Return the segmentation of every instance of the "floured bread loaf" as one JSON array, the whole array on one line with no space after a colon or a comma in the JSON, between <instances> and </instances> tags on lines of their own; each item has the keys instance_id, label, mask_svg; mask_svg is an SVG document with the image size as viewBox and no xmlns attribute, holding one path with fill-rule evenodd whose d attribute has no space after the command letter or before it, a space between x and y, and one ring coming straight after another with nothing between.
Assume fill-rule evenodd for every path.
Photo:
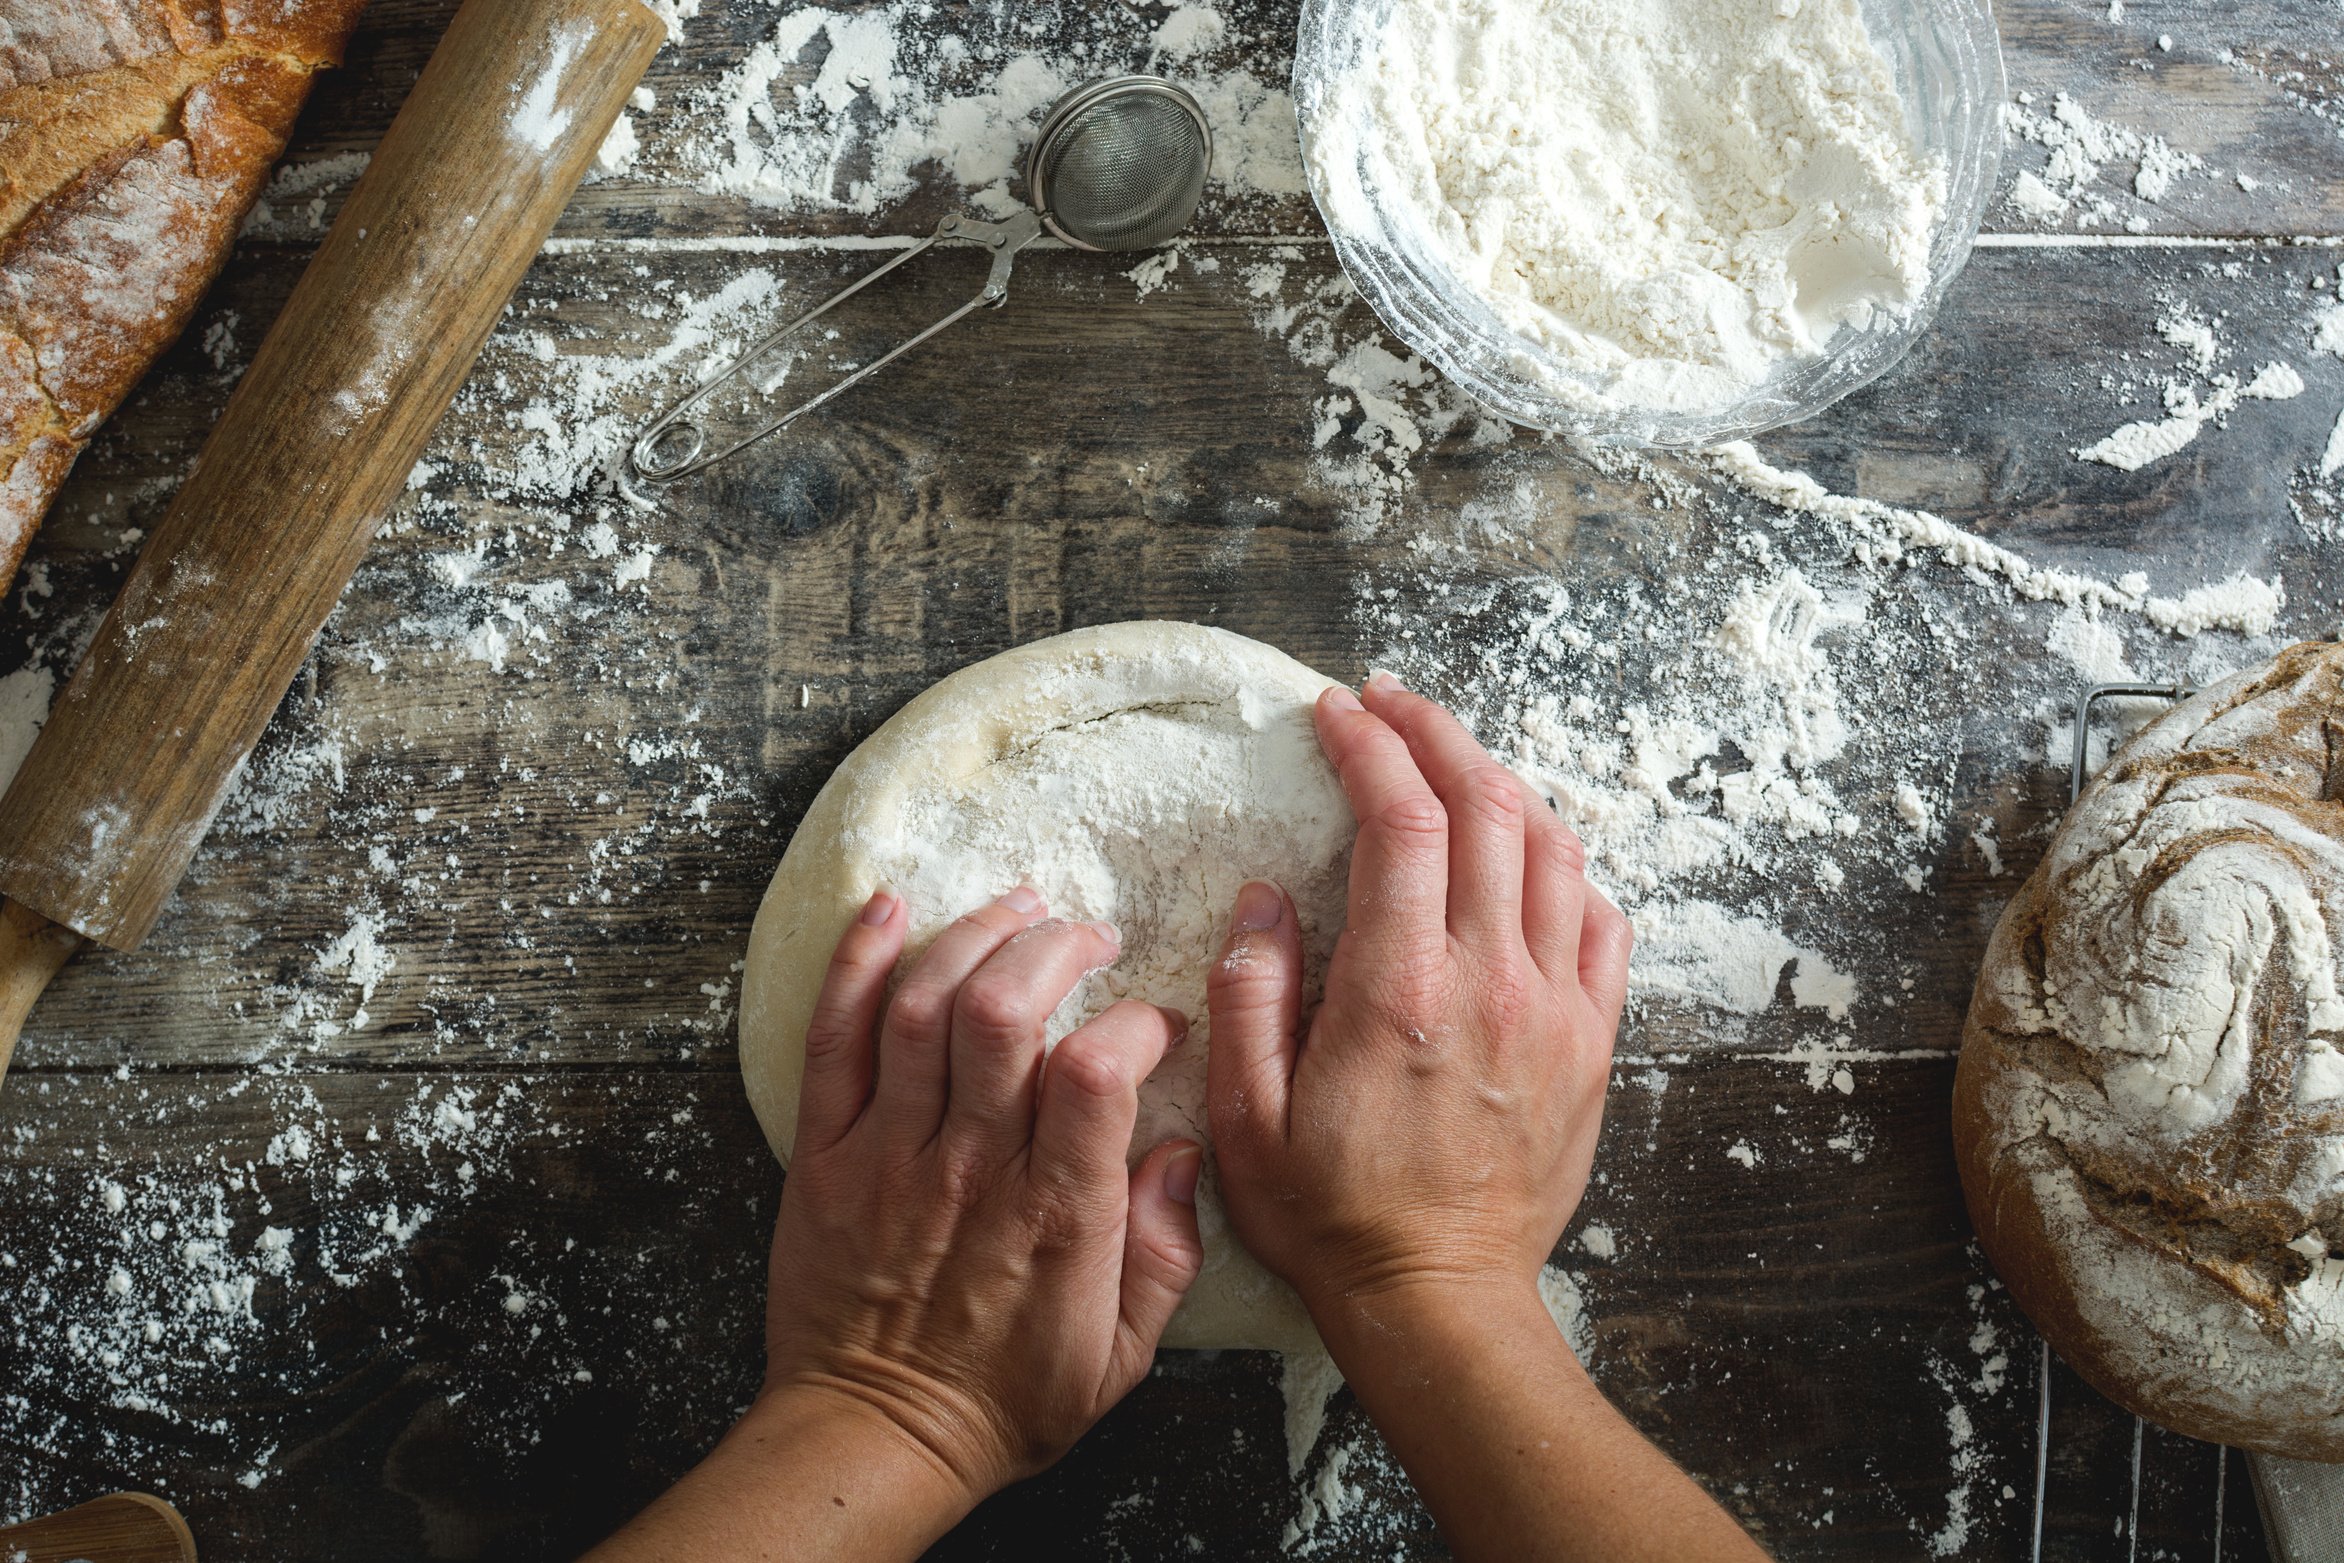
<instances>
[{"instance_id":1,"label":"floured bread loaf","mask_svg":"<svg viewBox=\"0 0 2344 1563\"><path fill-rule=\"evenodd\" d=\"M2344 646L2300 645L2175 707L2146 729L2087 790L1996 928L1973 999L1955 1086L1954 1129L1961 1174L1980 1240L2017 1301L2063 1357L2112 1400L2183 1434L2294 1457L2344 1462L2344 1007Z\"/></svg>"},{"instance_id":2,"label":"floured bread loaf","mask_svg":"<svg viewBox=\"0 0 2344 1563\"><path fill-rule=\"evenodd\" d=\"M181 330L223 260L293 123L315 69L335 63L364 0L9 0L0 6L0 592L5 592L44 509L84 444Z\"/></svg>"}]
</instances>

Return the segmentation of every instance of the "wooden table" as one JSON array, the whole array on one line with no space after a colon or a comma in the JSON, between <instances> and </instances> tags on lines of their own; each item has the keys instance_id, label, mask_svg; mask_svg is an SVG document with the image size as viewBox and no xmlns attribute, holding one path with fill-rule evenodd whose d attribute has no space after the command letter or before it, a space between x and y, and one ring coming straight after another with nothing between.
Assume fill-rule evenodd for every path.
<instances>
[{"instance_id":1,"label":"wooden table","mask_svg":"<svg viewBox=\"0 0 2344 1563\"><path fill-rule=\"evenodd\" d=\"M1041 249L1021 260L1012 300L792 433L589 534L609 493L529 480L541 333L553 355L651 353L673 332L669 292L704 297L754 266L782 275L767 318L868 257L806 240L923 231L956 199L941 181L878 219L781 214L660 177L656 160L583 191L281 713L162 928L137 956L85 955L43 1001L0 1101L0 1426L12 1516L135 1485L171 1495L214 1558L562 1557L608 1530L702 1452L755 1384L763 1250L780 1180L737 1087L731 1030L743 939L770 869L813 790L862 735L928 681L1001 648L1078 624L1152 615L1250 632L1344 678L1391 657L1464 697L1526 577L1665 622L1684 581L1718 581L1759 533L1825 588L1871 596L1865 708L1910 711L1897 731L1857 733L1839 787L1875 819L1900 766L1946 789L1952 816L1915 895L1865 859L1836 898L1781 885L1762 908L1854 970L1868 995L1842 1027L1784 1001L1753 1017L1646 1001L1632 1012L1587 1219L1619 1234L1608 1264L1573 1248L1605 1387L1785 1558L2025 1557L2035 1441L2032 1338L1969 1243L1945 1127L1953 1050L1984 935L2065 798L2031 721L2079 681L2043 651L2052 609L1926 558L1889 577L1848 563L1844 538L1725 491L1698 462L1588 463L1554 442L1456 429L1394 472L1380 526L1313 463L1325 371L1263 321L1245 278L1282 240L1289 298L1336 275L1306 199L1210 203L1169 286L1141 296L1123 260ZM2164 135L2219 168L2129 233L2022 230L2002 207L1929 338L1884 381L1760 448L1841 492L1927 507L2035 560L2180 590L2242 571L2286 582L2282 634L2331 632L2344 579L2310 467L2344 398L2344 363L2309 351L2302 324L2344 255L2344 48L2325 0L2135 1L2011 0L2002 19L2013 86ZM1299 1501L1285 1463L1274 1357L1177 1353L1059 1469L988 1504L938 1555L1270 1558ZM306 188L246 240L192 331L83 459L10 606L13 661L65 668L305 258ZM2242 1461L2135 1423L2060 1375L2046 1557L2260 1557ZM2220 313L2235 370L2283 357L2310 385L2134 475L2069 456L2129 416L2097 382L2170 369L2153 330L2164 288ZM290 154L297 168L369 146L432 45L448 4L378 0L342 72L321 85ZM713 0L654 68L646 145L774 25L767 7ZM1325 1535L1335 1556L1440 1557L1439 1539L1343 1400L1332 1436L1359 1443L1362 1509ZM2141 672L2173 677L2249 655L2236 638L2130 636ZM1230 9L1268 78L1284 73L1292 8L1257 0ZM1019 7L1013 47L1134 20ZM625 424L679 383L684 366L610 399ZM940 310L956 278L913 277L905 310ZM1837 1048L1849 1095L1786 1054ZM992 8L945 6L951 26L994 37ZM1626 701L1649 672L1630 656L1615 679ZM1445 625L1431 652L1394 625Z\"/></svg>"}]
</instances>

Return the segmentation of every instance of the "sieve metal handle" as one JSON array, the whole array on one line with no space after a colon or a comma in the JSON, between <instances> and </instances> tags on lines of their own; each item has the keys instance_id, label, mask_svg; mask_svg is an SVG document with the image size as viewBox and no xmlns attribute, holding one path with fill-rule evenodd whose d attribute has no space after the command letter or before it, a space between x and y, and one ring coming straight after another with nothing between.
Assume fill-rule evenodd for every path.
<instances>
[{"instance_id":1,"label":"sieve metal handle","mask_svg":"<svg viewBox=\"0 0 2344 1563\"><path fill-rule=\"evenodd\" d=\"M1032 211L1022 211L998 224L958 215L943 217L932 234L756 342L703 385L668 410L644 430L630 450L630 466L644 480L663 482L681 478L723 460L821 406L978 309L1005 303L1014 256L1040 235L1042 222ZM837 382L714 452L706 451L708 428L694 416L699 408L785 341L841 303L940 242L969 242L991 250L991 267L980 291L939 319ZM658 459L662 445L670 447L669 460ZM676 448L670 436L680 436L685 443Z\"/></svg>"}]
</instances>

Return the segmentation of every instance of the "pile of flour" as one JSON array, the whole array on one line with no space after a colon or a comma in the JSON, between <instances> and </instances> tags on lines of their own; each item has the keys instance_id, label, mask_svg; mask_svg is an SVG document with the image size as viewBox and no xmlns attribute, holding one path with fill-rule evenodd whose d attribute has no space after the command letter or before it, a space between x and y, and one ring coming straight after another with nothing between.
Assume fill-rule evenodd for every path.
<instances>
[{"instance_id":1,"label":"pile of flour","mask_svg":"<svg viewBox=\"0 0 2344 1563\"><path fill-rule=\"evenodd\" d=\"M1331 227L1367 239L1393 226L1432 266L1451 272L1512 330L1610 401L1689 412L1730 404L1788 363L1815 356L1842 325L1863 328L1911 314L1930 282L1930 239L1946 200L1947 170L1913 146L1890 68L1865 31L1854 0L1637 0L1396 0L1387 20L1333 85L1309 155Z\"/></svg>"}]
</instances>

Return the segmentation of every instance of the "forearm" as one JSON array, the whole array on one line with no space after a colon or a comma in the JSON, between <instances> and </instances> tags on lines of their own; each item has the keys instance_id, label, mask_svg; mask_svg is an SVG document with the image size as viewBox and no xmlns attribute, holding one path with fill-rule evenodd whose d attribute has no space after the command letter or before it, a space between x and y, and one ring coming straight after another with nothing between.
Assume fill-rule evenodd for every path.
<instances>
[{"instance_id":1,"label":"forearm","mask_svg":"<svg viewBox=\"0 0 2344 1563\"><path fill-rule=\"evenodd\" d=\"M1318 1309L1320 1327L1358 1397L1402 1463L1458 1557L1465 1560L1551 1559L1638 1563L1642 1560L1761 1560L1764 1556L1733 1520L1611 1407L1574 1358L1531 1287L1463 1295L1455 1288L1419 1295L1395 1294Z\"/></svg>"},{"instance_id":2,"label":"forearm","mask_svg":"<svg viewBox=\"0 0 2344 1563\"><path fill-rule=\"evenodd\" d=\"M762 1397L700 1464L589 1557L590 1563L662 1563L682 1556L709 1563L755 1560L848 1559L860 1563L911 1563L965 1515L971 1500L950 1472L871 1411L838 1396L779 1390Z\"/></svg>"}]
</instances>

